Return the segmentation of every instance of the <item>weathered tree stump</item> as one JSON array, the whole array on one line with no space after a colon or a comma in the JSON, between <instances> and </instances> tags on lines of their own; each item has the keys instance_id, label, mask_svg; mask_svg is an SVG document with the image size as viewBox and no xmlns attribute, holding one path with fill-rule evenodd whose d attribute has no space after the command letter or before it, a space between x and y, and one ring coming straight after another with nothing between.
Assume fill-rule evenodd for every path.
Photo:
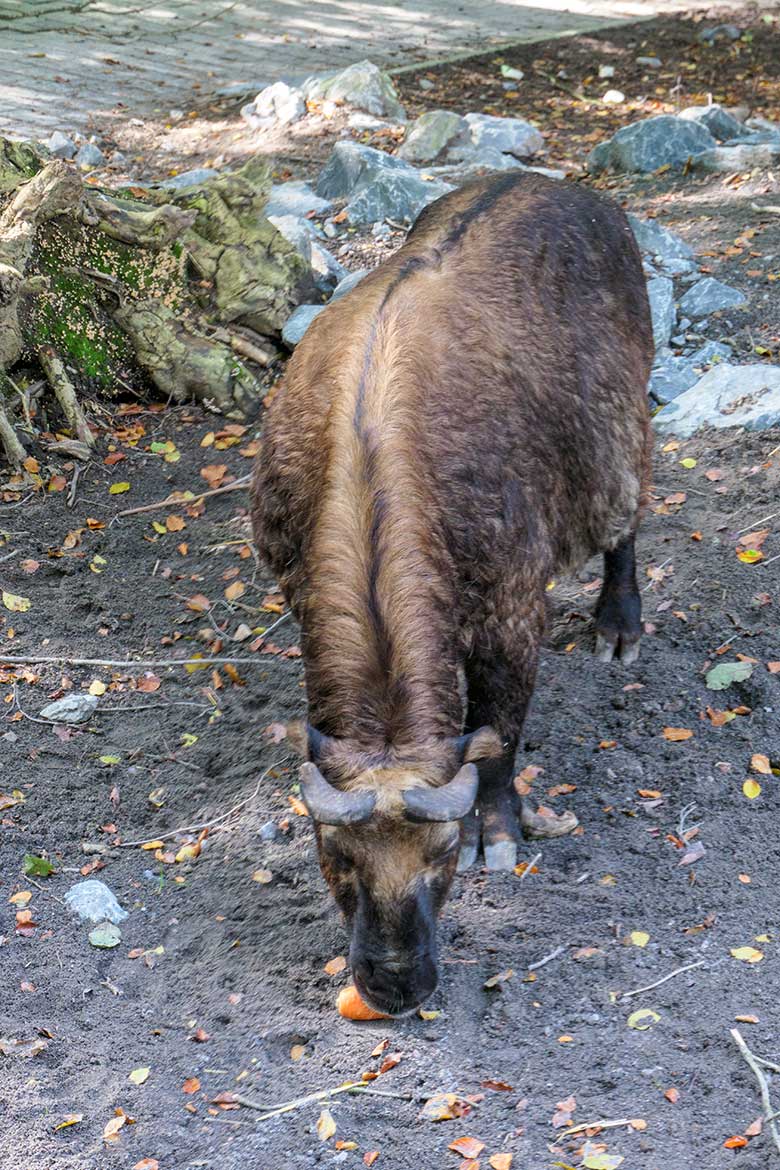
<instances>
[{"instance_id":1,"label":"weathered tree stump","mask_svg":"<svg viewBox=\"0 0 780 1170\"><path fill-rule=\"evenodd\" d=\"M261 397L257 368L269 360L267 340L276 338L291 311L311 290L311 273L306 262L262 214L271 187L268 162L254 158L241 169L181 190L136 187L110 192L87 185L74 165L46 158L28 145L0 139L0 451L14 467L25 457L24 434L31 422L24 416L23 382L38 370L46 378L63 409L63 430L85 443L93 441L79 398L88 393L110 396L129 386L135 393L154 390L177 401L194 398L231 417L243 417Z\"/></svg>"}]
</instances>

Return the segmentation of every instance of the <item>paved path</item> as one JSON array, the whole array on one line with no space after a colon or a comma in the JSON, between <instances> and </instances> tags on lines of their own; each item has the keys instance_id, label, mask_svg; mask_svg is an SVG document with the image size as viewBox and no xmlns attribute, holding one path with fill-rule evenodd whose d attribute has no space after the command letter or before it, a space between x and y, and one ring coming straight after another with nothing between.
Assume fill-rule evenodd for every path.
<instances>
[{"instance_id":1,"label":"paved path","mask_svg":"<svg viewBox=\"0 0 780 1170\"><path fill-rule=\"evenodd\" d=\"M45 136L54 129L87 131L93 112L100 122L190 106L194 97L234 83L262 83L341 67L364 57L395 67L515 40L539 40L688 8L690 0L538 0L536 6L520 0L241 0L0 0L0 132L19 137Z\"/></svg>"}]
</instances>

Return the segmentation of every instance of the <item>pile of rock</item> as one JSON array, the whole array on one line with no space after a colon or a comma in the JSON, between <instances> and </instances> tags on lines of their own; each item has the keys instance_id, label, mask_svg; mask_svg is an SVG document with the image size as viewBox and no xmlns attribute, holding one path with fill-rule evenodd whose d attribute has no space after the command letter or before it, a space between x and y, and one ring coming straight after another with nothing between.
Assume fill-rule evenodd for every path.
<instances>
[{"instance_id":1,"label":"pile of rock","mask_svg":"<svg viewBox=\"0 0 780 1170\"><path fill-rule=\"evenodd\" d=\"M648 118L621 128L612 138L598 144L588 156L588 168L593 174L606 170L622 172L651 173L662 167L677 169L688 167L696 171L734 173L755 167L769 166L780 161L780 124L760 118L747 118L743 121L718 104L686 109L679 116L663 115Z\"/></svg>"},{"instance_id":2,"label":"pile of rock","mask_svg":"<svg viewBox=\"0 0 780 1170\"><path fill-rule=\"evenodd\" d=\"M241 116L254 129L262 129L297 122L306 116L309 108L308 103L315 103L324 114L332 115L340 105L364 112L376 118L385 118L397 123L405 123L406 116L389 75L370 61L364 60L339 72L322 77L311 77L298 84L280 81L262 89L252 101L241 109Z\"/></svg>"}]
</instances>

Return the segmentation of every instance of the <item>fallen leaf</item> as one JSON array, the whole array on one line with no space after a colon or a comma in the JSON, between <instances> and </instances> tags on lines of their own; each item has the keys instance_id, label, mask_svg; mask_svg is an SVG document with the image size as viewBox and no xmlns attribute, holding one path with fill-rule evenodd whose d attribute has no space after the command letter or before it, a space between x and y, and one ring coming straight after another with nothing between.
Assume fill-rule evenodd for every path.
<instances>
[{"instance_id":1,"label":"fallen leaf","mask_svg":"<svg viewBox=\"0 0 780 1170\"><path fill-rule=\"evenodd\" d=\"M134 1165L133 1170L159 1170L159 1161L156 1159L148 1157L142 1159Z\"/></svg>"},{"instance_id":2,"label":"fallen leaf","mask_svg":"<svg viewBox=\"0 0 780 1170\"><path fill-rule=\"evenodd\" d=\"M240 580L236 580L229 585L224 591L224 595L227 601L231 602L239 599L245 592L246 587Z\"/></svg>"},{"instance_id":3,"label":"fallen leaf","mask_svg":"<svg viewBox=\"0 0 780 1170\"><path fill-rule=\"evenodd\" d=\"M687 469L693 469L697 464L697 460L691 457L687 457L680 460L680 465Z\"/></svg>"},{"instance_id":4,"label":"fallen leaf","mask_svg":"<svg viewBox=\"0 0 780 1170\"><path fill-rule=\"evenodd\" d=\"M656 1012L650 1009L638 1009L629 1016L627 1020L627 1026L633 1029L640 1030L648 1030L653 1024L661 1019L660 1015Z\"/></svg>"},{"instance_id":5,"label":"fallen leaf","mask_svg":"<svg viewBox=\"0 0 780 1170\"><path fill-rule=\"evenodd\" d=\"M290 1053L290 1057L293 1062L297 1062L301 1060L305 1053L305 1045L299 1044L291 1046Z\"/></svg>"},{"instance_id":6,"label":"fallen leaf","mask_svg":"<svg viewBox=\"0 0 780 1170\"><path fill-rule=\"evenodd\" d=\"M510 979L514 976L514 969L508 969L490 977L484 982L483 987L486 989L492 989Z\"/></svg>"},{"instance_id":7,"label":"fallen leaf","mask_svg":"<svg viewBox=\"0 0 780 1170\"><path fill-rule=\"evenodd\" d=\"M126 1123L127 1118L125 1114L121 1113L110 1120L106 1125L103 1132L103 1141L109 1144L118 1141L118 1135L119 1131Z\"/></svg>"},{"instance_id":8,"label":"fallen leaf","mask_svg":"<svg viewBox=\"0 0 780 1170\"><path fill-rule=\"evenodd\" d=\"M675 1087L670 1087L669 1089L665 1090L663 1095L669 1102L674 1104L678 1102L680 1095L679 1090Z\"/></svg>"},{"instance_id":9,"label":"fallen leaf","mask_svg":"<svg viewBox=\"0 0 780 1170\"><path fill-rule=\"evenodd\" d=\"M725 1140L723 1144L724 1148L735 1149L746 1147L748 1144L748 1140L745 1136L739 1135L735 1135Z\"/></svg>"},{"instance_id":10,"label":"fallen leaf","mask_svg":"<svg viewBox=\"0 0 780 1170\"><path fill-rule=\"evenodd\" d=\"M747 1137L757 1136L762 1132L763 1124L763 1119L759 1117L745 1129L744 1134Z\"/></svg>"},{"instance_id":11,"label":"fallen leaf","mask_svg":"<svg viewBox=\"0 0 780 1170\"><path fill-rule=\"evenodd\" d=\"M441 1014L441 1010L430 1010L419 1008L418 1013L419 1018L426 1021L430 1021L438 1018Z\"/></svg>"},{"instance_id":12,"label":"fallen leaf","mask_svg":"<svg viewBox=\"0 0 780 1170\"><path fill-rule=\"evenodd\" d=\"M128 1077L131 1083L139 1086L145 1083L149 1076L151 1071L150 1067L141 1067L131 1071Z\"/></svg>"},{"instance_id":13,"label":"fallen leaf","mask_svg":"<svg viewBox=\"0 0 780 1170\"><path fill-rule=\"evenodd\" d=\"M624 1161L624 1157L620 1155L610 1155L587 1141L583 1150L583 1159L581 1165L585 1170L616 1170Z\"/></svg>"},{"instance_id":14,"label":"fallen leaf","mask_svg":"<svg viewBox=\"0 0 780 1170\"><path fill-rule=\"evenodd\" d=\"M489 1158L489 1164L492 1170L511 1170L513 1154L509 1153L496 1153Z\"/></svg>"},{"instance_id":15,"label":"fallen leaf","mask_svg":"<svg viewBox=\"0 0 780 1170\"><path fill-rule=\"evenodd\" d=\"M717 665L708 671L704 681L708 689L717 690L723 690L735 682L744 681L752 675L754 669L752 664L747 662L725 662Z\"/></svg>"},{"instance_id":16,"label":"fallen leaf","mask_svg":"<svg viewBox=\"0 0 780 1170\"><path fill-rule=\"evenodd\" d=\"M99 697L106 693L107 685L100 680L95 679L89 684L88 693L94 696Z\"/></svg>"},{"instance_id":17,"label":"fallen leaf","mask_svg":"<svg viewBox=\"0 0 780 1170\"><path fill-rule=\"evenodd\" d=\"M459 1096L453 1093L441 1093L433 1096L426 1101L419 1115L420 1119L435 1122L451 1120L463 1115L468 1108Z\"/></svg>"},{"instance_id":18,"label":"fallen leaf","mask_svg":"<svg viewBox=\"0 0 780 1170\"><path fill-rule=\"evenodd\" d=\"M2 592L2 601L5 608L11 612L27 612L31 606L31 602L29 598L20 595L16 595L4 590Z\"/></svg>"},{"instance_id":19,"label":"fallen leaf","mask_svg":"<svg viewBox=\"0 0 780 1170\"><path fill-rule=\"evenodd\" d=\"M750 548L738 549L736 555L741 562L748 564L754 564L759 562L764 559L764 555L761 550Z\"/></svg>"},{"instance_id":20,"label":"fallen leaf","mask_svg":"<svg viewBox=\"0 0 780 1170\"><path fill-rule=\"evenodd\" d=\"M641 931L632 931L629 936L632 944L643 949L649 941L650 937L648 933Z\"/></svg>"},{"instance_id":21,"label":"fallen leaf","mask_svg":"<svg viewBox=\"0 0 780 1170\"><path fill-rule=\"evenodd\" d=\"M448 1149L460 1154L462 1157L476 1159L485 1147L484 1143L473 1137L462 1137L453 1140L448 1146Z\"/></svg>"},{"instance_id":22,"label":"fallen leaf","mask_svg":"<svg viewBox=\"0 0 780 1170\"><path fill-rule=\"evenodd\" d=\"M751 964L755 964L763 960L764 956L761 951L750 946L742 946L744 947L730 948L730 954L740 961L746 962Z\"/></svg>"},{"instance_id":23,"label":"fallen leaf","mask_svg":"<svg viewBox=\"0 0 780 1170\"><path fill-rule=\"evenodd\" d=\"M372 1151L366 1151L363 1156L363 1162L368 1167L372 1166L377 1160L379 1156L379 1151L374 1150Z\"/></svg>"},{"instance_id":24,"label":"fallen leaf","mask_svg":"<svg viewBox=\"0 0 780 1170\"><path fill-rule=\"evenodd\" d=\"M325 973L331 976L337 975L345 970L348 962L344 956L337 956L326 963L324 967Z\"/></svg>"},{"instance_id":25,"label":"fallen leaf","mask_svg":"<svg viewBox=\"0 0 780 1170\"><path fill-rule=\"evenodd\" d=\"M68 1114L62 1121L56 1124L53 1128L55 1132L80 1123L83 1119L83 1114Z\"/></svg>"},{"instance_id":26,"label":"fallen leaf","mask_svg":"<svg viewBox=\"0 0 780 1170\"><path fill-rule=\"evenodd\" d=\"M152 672L147 670L136 683L136 689L144 693L153 693L160 689L161 683L161 679Z\"/></svg>"},{"instance_id":27,"label":"fallen leaf","mask_svg":"<svg viewBox=\"0 0 780 1170\"><path fill-rule=\"evenodd\" d=\"M750 766L752 770L764 775L771 775L772 771L769 759L767 755L760 753L756 753L751 757Z\"/></svg>"},{"instance_id":28,"label":"fallen leaf","mask_svg":"<svg viewBox=\"0 0 780 1170\"><path fill-rule=\"evenodd\" d=\"M261 884L269 884L273 879L273 875L271 871L266 869L258 869L252 873L252 880Z\"/></svg>"},{"instance_id":29,"label":"fallen leaf","mask_svg":"<svg viewBox=\"0 0 780 1170\"><path fill-rule=\"evenodd\" d=\"M743 783L742 790L744 794L748 799L753 800L759 796L762 790L760 784L752 778L748 778Z\"/></svg>"},{"instance_id":30,"label":"fallen leaf","mask_svg":"<svg viewBox=\"0 0 780 1170\"><path fill-rule=\"evenodd\" d=\"M26 876L47 877L54 873L55 868L51 861L45 858L25 853L23 861L23 871Z\"/></svg>"},{"instance_id":31,"label":"fallen leaf","mask_svg":"<svg viewBox=\"0 0 780 1170\"><path fill-rule=\"evenodd\" d=\"M209 1034L200 1026L190 1037L192 1041L200 1043L207 1042L210 1038Z\"/></svg>"},{"instance_id":32,"label":"fallen leaf","mask_svg":"<svg viewBox=\"0 0 780 1170\"><path fill-rule=\"evenodd\" d=\"M112 484L109 488L109 493L112 495L116 495L125 493L129 491L131 486L129 482L118 482Z\"/></svg>"},{"instance_id":33,"label":"fallen leaf","mask_svg":"<svg viewBox=\"0 0 780 1170\"><path fill-rule=\"evenodd\" d=\"M335 1120L329 1110L325 1109L321 1113L316 1124L317 1133L321 1141L328 1141L335 1133L337 1128Z\"/></svg>"},{"instance_id":34,"label":"fallen leaf","mask_svg":"<svg viewBox=\"0 0 780 1170\"><path fill-rule=\"evenodd\" d=\"M199 1091L201 1086L200 1080L196 1077L190 1077L185 1080L182 1086L182 1091L184 1094L191 1095Z\"/></svg>"},{"instance_id":35,"label":"fallen leaf","mask_svg":"<svg viewBox=\"0 0 780 1170\"><path fill-rule=\"evenodd\" d=\"M750 1024L759 1024L759 1017L751 1014L741 1014L735 1016L735 1021Z\"/></svg>"},{"instance_id":36,"label":"fallen leaf","mask_svg":"<svg viewBox=\"0 0 780 1170\"><path fill-rule=\"evenodd\" d=\"M687 740L693 737L694 733L692 730L684 728L666 727L663 731L664 738L671 742L679 742Z\"/></svg>"}]
</instances>

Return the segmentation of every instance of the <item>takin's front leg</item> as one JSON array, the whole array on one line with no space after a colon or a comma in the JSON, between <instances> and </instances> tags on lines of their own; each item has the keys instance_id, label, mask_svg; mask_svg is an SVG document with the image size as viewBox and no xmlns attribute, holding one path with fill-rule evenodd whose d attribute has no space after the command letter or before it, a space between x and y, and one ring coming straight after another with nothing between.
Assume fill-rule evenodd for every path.
<instances>
[{"instance_id":1,"label":"takin's front leg","mask_svg":"<svg viewBox=\"0 0 780 1170\"><path fill-rule=\"evenodd\" d=\"M595 654L600 660L610 662L617 656L623 664L633 663L638 658L641 633L641 599L636 582L635 535L631 534L618 544L615 549L604 553L604 581L595 612L596 641Z\"/></svg>"},{"instance_id":2,"label":"takin's front leg","mask_svg":"<svg viewBox=\"0 0 780 1170\"><path fill-rule=\"evenodd\" d=\"M479 765L479 789L475 808L462 824L461 849L458 868L462 872L476 861L481 840L486 868L493 870L512 870L516 864L520 834L542 838L559 836L572 831L577 825L576 817L569 813L547 816L537 813L531 803L521 798L514 785L516 749L535 682L539 646L544 628L544 599L540 598L538 604L527 604L521 616L515 611L500 628L500 635L491 647L485 646L466 662L468 697L467 732L488 725L504 737L504 752L499 758L480 760Z\"/></svg>"}]
</instances>

